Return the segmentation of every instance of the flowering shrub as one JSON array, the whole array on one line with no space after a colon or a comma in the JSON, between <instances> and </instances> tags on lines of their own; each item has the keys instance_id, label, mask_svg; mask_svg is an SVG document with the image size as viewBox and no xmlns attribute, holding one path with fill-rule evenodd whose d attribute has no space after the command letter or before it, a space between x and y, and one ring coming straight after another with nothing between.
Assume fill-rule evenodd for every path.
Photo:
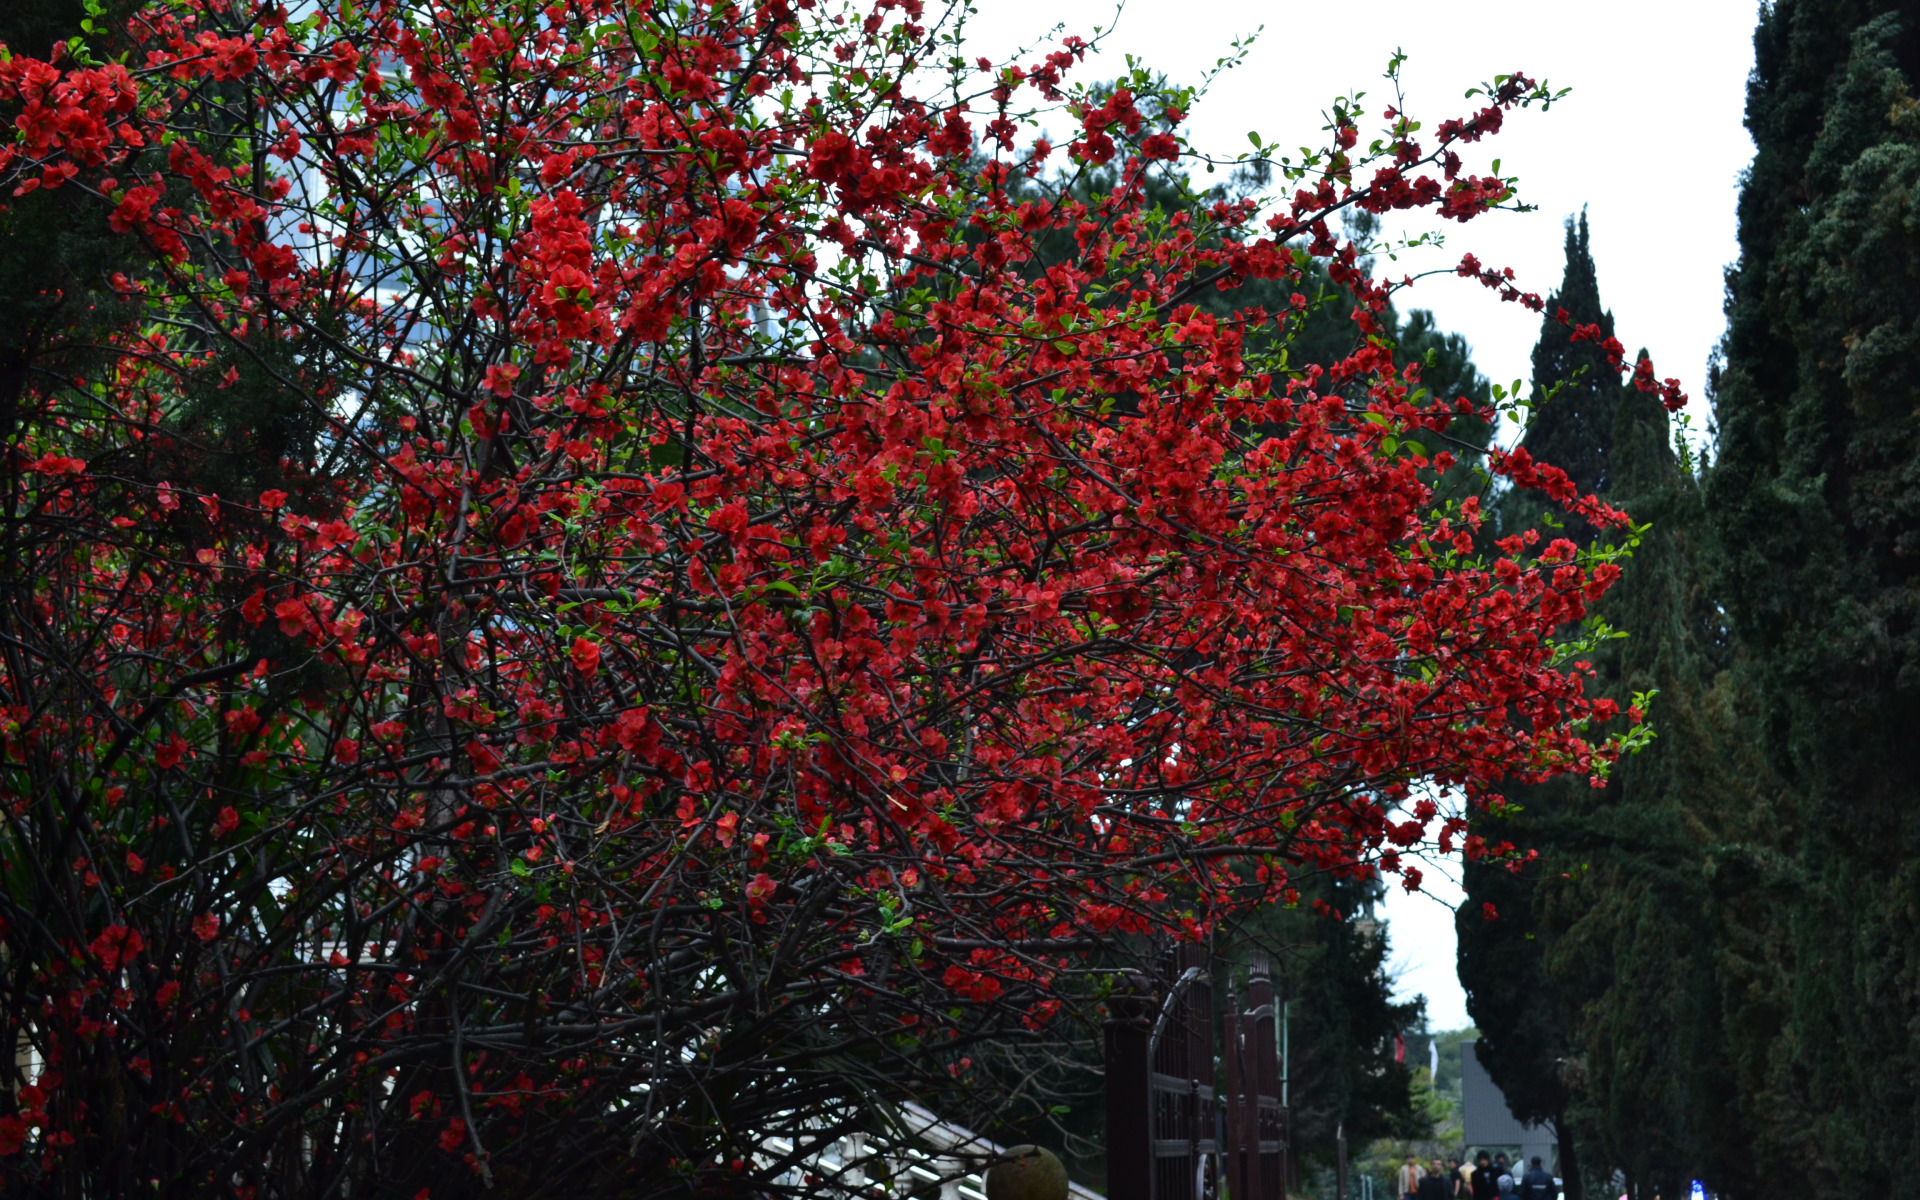
<instances>
[{"instance_id":1,"label":"flowering shrub","mask_svg":"<svg viewBox=\"0 0 1920 1200\"><path fill-rule=\"evenodd\" d=\"M1472 404L1428 392L1379 331L1388 293L1329 226L1341 209L1436 208L1463 221L1508 198L1506 181L1467 174L1461 154L1545 89L1515 74L1426 145L1402 113L1364 150L1355 110L1338 109L1327 150L1287 169L1293 195L1169 215L1144 203L1145 177L1180 155L1186 92L1151 84L1068 92L1077 39L1028 67L951 64L945 102L915 98L939 58L918 0L829 13L810 1L508 0L483 6L163 0L130 18L115 60L8 58L0 82L19 134L0 162L16 205L40 189L79 189L131 257L110 283L124 332L93 376L44 376L21 390L7 460L4 806L6 1018L30 1079L0 1122L0 1179L86 1179L89 1193L292 1195L765 1188L874 1096L965 1086L966 1047L989 1035L1033 1035L1100 983L1086 952L1202 935L1249 904L1291 901L1301 872L1391 870L1437 818L1420 780L1479 803L1504 779L1602 771L1616 750L1585 736L1613 705L1586 699L1562 632L1619 571L1563 542L1476 553L1477 504L1436 501L1448 425ZM1316 260L1355 297L1355 353L1330 367L1289 365L1281 350L1304 309L1209 316L1192 299L1248 280L1299 281ZM1518 454L1494 465L1604 527L1623 518ZM1064 148L1021 142L1021 103L1063 106L1077 125Z\"/></svg>"}]
</instances>

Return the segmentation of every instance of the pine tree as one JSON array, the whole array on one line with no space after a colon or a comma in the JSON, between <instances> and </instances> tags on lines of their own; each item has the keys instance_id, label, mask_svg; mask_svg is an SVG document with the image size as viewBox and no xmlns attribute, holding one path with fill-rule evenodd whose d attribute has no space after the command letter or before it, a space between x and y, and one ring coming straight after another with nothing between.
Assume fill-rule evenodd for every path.
<instances>
[{"instance_id":1,"label":"pine tree","mask_svg":"<svg viewBox=\"0 0 1920 1200\"><path fill-rule=\"evenodd\" d=\"M1609 440L1615 499L1644 528L1624 577L1596 609L1615 634L1595 653L1596 685L1625 705L1650 692L1657 741L1620 764L1605 789L1557 789L1540 798L1533 832L1542 855L1528 912L1553 1009L1564 1026L1567 1055L1556 1072L1568 1089L1566 1120L1596 1175L1620 1168L1636 1188L1670 1194L1702 1176L1735 1193L1752 1180L1744 1147L1752 1142L1722 1079L1729 1043L1719 951L1729 938L1713 881L1732 878L1725 848L1750 838L1748 819L1765 810L1767 773L1754 756L1727 667L1732 651L1705 583L1701 490L1683 470L1668 443L1666 415L1649 397L1624 387Z\"/></svg>"}]
</instances>

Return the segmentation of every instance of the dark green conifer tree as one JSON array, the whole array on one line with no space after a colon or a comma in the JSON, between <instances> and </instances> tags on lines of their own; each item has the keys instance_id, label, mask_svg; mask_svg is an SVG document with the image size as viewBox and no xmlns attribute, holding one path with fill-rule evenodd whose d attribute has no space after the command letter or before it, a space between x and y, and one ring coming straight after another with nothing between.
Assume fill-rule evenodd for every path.
<instances>
[{"instance_id":1,"label":"dark green conifer tree","mask_svg":"<svg viewBox=\"0 0 1920 1200\"><path fill-rule=\"evenodd\" d=\"M1553 1123L1559 1134L1560 1166L1571 1200L1580 1200L1583 1180L1570 1103L1568 1064L1576 1054L1575 1006L1559 993L1548 973L1548 944L1543 938L1539 866L1511 872L1505 864L1473 863L1466 870L1467 903L1458 922L1460 975L1469 995L1469 1010L1481 1032L1480 1058L1520 1119ZM1521 443L1534 457L1566 470L1580 490L1616 500L1615 427L1631 402L1597 342L1572 340L1572 328L1597 324L1607 338L1613 336L1613 316L1602 306L1585 214L1567 222L1564 281L1549 299L1533 357L1532 417ZM1552 845L1558 831L1587 806L1577 787L1564 783L1514 789L1512 814L1478 821L1476 831L1489 839L1549 850L1543 863L1553 863ZM1529 533L1557 536L1562 523L1543 494L1515 490L1500 496L1494 531L1501 536ZM1594 541L1595 531L1576 519L1566 531L1584 546ZM1492 905L1499 918L1486 919L1485 905Z\"/></svg>"},{"instance_id":2,"label":"dark green conifer tree","mask_svg":"<svg viewBox=\"0 0 1920 1200\"><path fill-rule=\"evenodd\" d=\"M1920 631L1920 102L1920 18L1911 5L1883 0L1781 0L1761 13L1747 119L1758 150L1740 197L1740 266L1729 277L1726 367L1715 404L1722 442L1706 495L1723 569L1719 589L1747 667L1743 684L1759 702L1753 735L1792 798L1747 849L1738 887L1722 883L1723 907L1747 915L1748 944L1729 944L1728 1004L1747 1034L1730 1048L1729 1073L1754 1132L1753 1161L1773 1185L1847 1194L1890 1193L1920 1150L1920 1024L1913 1019L1920 990Z\"/></svg>"},{"instance_id":3,"label":"dark green conifer tree","mask_svg":"<svg viewBox=\"0 0 1920 1200\"><path fill-rule=\"evenodd\" d=\"M1604 789L1565 786L1528 789L1518 822L1542 858L1521 876L1530 884L1518 934L1538 957L1542 1006L1562 1041L1551 1072L1566 1092L1563 1131L1574 1134L1591 1179L1622 1169L1635 1192L1671 1194L1703 1176L1728 1189L1751 1181L1749 1137L1724 1079L1728 1033L1720 970L1727 930L1711 884L1713 864L1750 839L1752 826L1771 801L1769 776L1750 748L1724 626L1705 585L1706 533L1699 482L1683 470L1670 445L1666 415L1652 398L1625 386L1619 392L1608 448L1613 474L1612 498L1642 527L1624 578L1595 609L1615 635L1595 647L1595 686L1625 705L1646 694L1659 737L1650 747L1620 763Z\"/></svg>"},{"instance_id":4,"label":"dark green conifer tree","mask_svg":"<svg viewBox=\"0 0 1920 1200\"><path fill-rule=\"evenodd\" d=\"M1389 928L1370 917L1369 896L1379 896L1379 881L1324 879L1302 882L1305 896L1326 902L1327 911L1306 902L1296 908L1273 907L1254 914L1237 933L1244 944L1269 952L1282 996L1291 1000L1291 1130L1297 1154L1331 1168L1337 1131L1343 1128L1351 1147L1378 1137L1429 1137L1432 1131L1415 1102L1411 1065L1395 1061L1394 1036L1412 1034L1424 1021L1423 1001L1394 1002ZM1221 947L1228 961L1244 960L1242 944Z\"/></svg>"},{"instance_id":5,"label":"dark green conifer tree","mask_svg":"<svg viewBox=\"0 0 1920 1200\"><path fill-rule=\"evenodd\" d=\"M1761 12L1747 118L1758 150L1740 199L1741 262L1728 279L1729 330L1714 401L1720 440L1703 488L1676 468L1641 397L1622 390L1603 458L1582 445L1540 453L1652 526L1599 615L1632 635L1596 655L1597 684L1621 696L1658 687L1652 714L1662 737L1592 796L1532 788L1499 832L1542 853L1520 877L1480 875L1474 886L1520 907L1515 924L1497 934L1463 928L1463 967L1491 1046L1508 1037L1512 1067L1541 1071L1545 1049L1557 1049L1567 1117L1587 1158L1667 1191L1697 1176L1723 1194L1892 1192L1903 1164L1920 1152L1920 1027L1911 1019L1920 985L1920 737L1920 386L1920 106L1913 95L1920 43L1908 5L1857 0L1782 0ZM1521 499L1508 497L1502 520L1527 520Z\"/></svg>"},{"instance_id":6,"label":"dark green conifer tree","mask_svg":"<svg viewBox=\"0 0 1920 1200\"><path fill-rule=\"evenodd\" d=\"M1608 339L1614 335L1614 317L1601 303L1586 214L1566 222L1565 269L1560 288L1549 298L1539 338L1532 354L1531 418L1521 443L1534 457L1565 470L1581 490L1607 498L1614 490L1612 460L1613 429L1622 391L1617 372L1609 366L1604 349L1594 340L1573 341L1574 328L1596 324ZM1517 490L1504 496L1499 512L1502 534L1537 527L1550 506L1542 494ZM1582 545L1592 540L1593 532L1576 519L1571 534Z\"/></svg>"},{"instance_id":7,"label":"dark green conifer tree","mask_svg":"<svg viewBox=\"0 0 1920 1200\"><path fill-rule=\"evenodd\" d=\"M1653 397L1621 383L1598 344L1571 340L1569 326L1596 325L1612 337L1612 316L1601 306L1586 221L1569 221L1565 281L1551 301L1534 356L1533 419L1522 442L1536 457L1567 470L1578 486L1628 510L1637 522L1626 575L1593 611L1593 687L1629 708L1638 694L1661 693L1656 710L1668 735L1622 765L1602 790L1567 781L1513 789L1507 813L1479 817L1477 832L1539 852L1518 870L1484 862L1468 869L1459 964L1490 1072L1522 1118L1554 1122L1570 1194L1621 1169L1635 1187L1671 1192L1699 1173L1698 1125L1717 1125L1723 1092L1694 1086L1719 1059L1708 912L1700 870L1702 825L1685 801L1717 786L1721 777L1702 765L1738 743L1721 732L1710 687L1726 648L1719 620L1700 582L1700 490L1674 454L1666 413ZM1570 536L1586 550L1618 538L1557 517L1544 496L1510 491L1497 506L1500 535ZM1498 920L1483 918L1484 903L1495 904Z\"/></svg>"}]
</instances>

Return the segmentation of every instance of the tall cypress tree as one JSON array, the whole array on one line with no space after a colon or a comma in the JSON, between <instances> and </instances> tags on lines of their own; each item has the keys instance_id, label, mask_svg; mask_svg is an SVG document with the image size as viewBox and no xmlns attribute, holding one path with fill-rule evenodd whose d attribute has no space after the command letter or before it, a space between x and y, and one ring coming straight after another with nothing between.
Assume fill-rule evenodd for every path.
<instances>
[{"instance_id":1,"label":"tall cypress tree","mask_svg":"<svg viewBox=\"0 0 1920 1200\"><path fill-rule=\"evenodd\" d=\"M1643 529L1622 581L1595 608L1615 634L1594 653L1595 684L1624 705L1650 691L1657 741L1620 763L1604 789L1561 788L1533 810L1530 843L1542 851L1526 913L1552 1010L1562 1024L1566 1056L1557 1066L1567 1094L1566 1120L1595 1176L1622 1169L1635 1191L1671 1193L1699 1177L1735 1193L1752 1183L1750 1133L1724 1077L1731 1034L1722 992L1730 909L1717 902L1716 887L1739 882L1745 847L1774 798L1769 775L1751 750L1740 693L1729 671L1734 652L1705 580L1706 534L1699 483L1681 468L1667 439L1667 418L1655 400L1622 387L1608 441L1613 501L1630 512Z\"/></svg>"},{"instance_id":2,"label":"tall cypress tree","mask_svg":"<svg viewBox=\"0 0 1920 1200\"><path fill-rule=\"evenodd\" d=\"M1920 1150L1920 1026L1912 1020L1920 984L1920 701L1920 103L1920 27L1909 4L1860 0L1782 0L1761 15L1747 117L1758 150L1740 199L1741 264L1730 278L1725 377L1717 401L1722 451L1707 494L1723 565L1720 593L1749 663L1748 686L1761 702L1755 734L1792 796L1742 902L1765 913L1764 929L1784 946L1778 971L1757 988L1766 1017L1734 1051L1733 1074L1756 1125L1755 1160L1818 1191L1887 1192Z\"/></svg>"},{"instance_id":3,"label":"tall cypress tree","mask_svg":"<svg viewBox=\"0 0 1920 1200\"><path fill-rule=\"evenodd\" d=\"M1561 286L1549 299L1540 335L1532 354L1532 414L1522 444L1534 457L1565 470L1581 490L1605 497L1615 489L1612 465L1615 416L1622 390L1599 342L1572 340L1573 327L1596 324L1608 339L1614 335L1614 317L1601 303L1587 217L1584 212L1566 222L1565 269ZM1544 498L1535 493L1512 493L1503 508L1503 527L1508 531L1535 525L1544 506ZM1593 533L1582 525L1576 528L1578 542L1590 541Z\"/></svg>"},{"instance_id":4,"label":"tall cypress tree","mask_svg":"<svg viewBox=\"0 0 1920 1200\"><path fill-rule=\"evenodd\" d=\"M1469 880L1488 895L1505 888L1512 924L1496 935L1463 924L1462 967L1491 1047L1538 1078L1549 1046L1582 1155L1659 1186L1702 1177L1723 1194L1892 1192L1899 1168L1920 1153L1920 1027L1911 1020L1920 983L1920 737L1920 380L1920 39L1902 5L1864 0L1781 0L1761 13L1747 117L1758 150L1740 199L1741 262L1728 281L1729 329L1715 402L1721 440L1703 489L1675 470L1642 398L1620 391L1607 437L1595 421L1555 450L1530 432L1529 446L1653 526L1600 615L1632 634L1596 656L1597 684L1621 695L1658 686L1654 716L1663 737L1594 795L1532 788L1500 832L1543 852L1522 876ZM1508 497L1501 512L1509 532L1533 517L1528 497Z\"/></svg>"},{"instance_id":5,"label":"tall cypress tree","mask_svg":"<svg viewBox=\"0 0 1920 1200\"><path fill-rule=\"evenodd\" d=\"M1722 650L1718 619L1699 581L1699 490L1672 453L1667 416L1655 399L1621 383L1598 344L1571 339L1569 325L1596 325L1609 337L1614 325L1600 298L1585 216L1568 222L1565 275L1534 352L1533 418L1522 443L1536 457L1567 470L1578 486L1628 510L1642 527L1624 578L1594 609L1595 631L1613 630L1593 647L1594 688L1629 707L1635 694L1658 690L1668 697L1658 710L1679 732L1623 765L1603 790L1565 782L1513 789L1508 811L1476 820L1479 833L1538 851L1540 858L1516 872L1501 865L1471 865L1460 923L1460 970L1489 1070L1522 1118L1554 1121L1570 1194L1620 1168L1634 1184L1670 1189L1697 1174L1694 1128L1715 1105L1713 1092L1694 1087L1714 1026L1714 990L1701 922L1709 907L1698 869L1700 827L1674 798L1697 790L1711 754L1734 743L1718 734L1704 696ZM1500 535L1563 532L1587 549L1597 548L1601 535L1581 522L1556 520L1545 496L1512 491L1497 506ZM1499 918L1484 919L1482 904L1494 904Z\"/></svg>"},{"instance_id":6,"label":"tall cypress tree","mask_svg":"<svg viewBox=\"0 0 1920 1200\"><path fill-rule=\"evenodd\" d=\"M1559 1134L1560 1166L1571 1200L1579 1200L1583 1183L1570 1084L1577 1082L1576 1012L1551 979L1541 871L1555 860L1551 852L1534 867L1515 873L1502 864L1470 863L1464 876L1468 899L1458 922L1460 977L1469 994L1469 1010L1481 1034L1481 1059L1521 1119L1553 1122ZM1581 491L1606 495L1616 491L1615 429L1626 403L1619 379L1596 342L1572 340L1570 326L1598 325L1607 337L1613 336L1613 318L1601 303L1586 214L1567 221L1564 277L1550 300L1533 356L1532 418L1521 444L1536 458L1566 470ZM1536 848L1551 846L1567 823L1578 820L1588 804L1578 789L1557 783L1512 790L1513 810L1499 818L1480 818L1476 826L1490 841L1505 840ZM1496 505L1497 533L1556 532L1550 501L1539 492L1511 491ZM1592 543L1596 532L1576 519L1567 530L1580 544ZM1485 905L1492 905L1498 919L1485 919Z\"/></svg>"}]
</instances>

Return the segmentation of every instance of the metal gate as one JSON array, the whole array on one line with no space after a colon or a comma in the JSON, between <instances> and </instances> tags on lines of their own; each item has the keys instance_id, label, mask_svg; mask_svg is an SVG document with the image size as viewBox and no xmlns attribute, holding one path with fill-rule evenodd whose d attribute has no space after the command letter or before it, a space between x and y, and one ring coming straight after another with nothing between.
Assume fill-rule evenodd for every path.
<instances>
[{"instance_id":1,"label":"metal gate","mask_svg":"<svg viewBox=\"0 0 1920 1200\"><path fill-rule=\"evenodd\" d=\"M1217 1194L1218 1150L1215 1108L1212 982L1205 947L1186 943L1177 949L1173 964L1179 971L1162 1004L1150 1042L1151 1070L1149 1085L1152 1116L1153 1200L1210 1200Z\"/></svg>"}]
</instances>

